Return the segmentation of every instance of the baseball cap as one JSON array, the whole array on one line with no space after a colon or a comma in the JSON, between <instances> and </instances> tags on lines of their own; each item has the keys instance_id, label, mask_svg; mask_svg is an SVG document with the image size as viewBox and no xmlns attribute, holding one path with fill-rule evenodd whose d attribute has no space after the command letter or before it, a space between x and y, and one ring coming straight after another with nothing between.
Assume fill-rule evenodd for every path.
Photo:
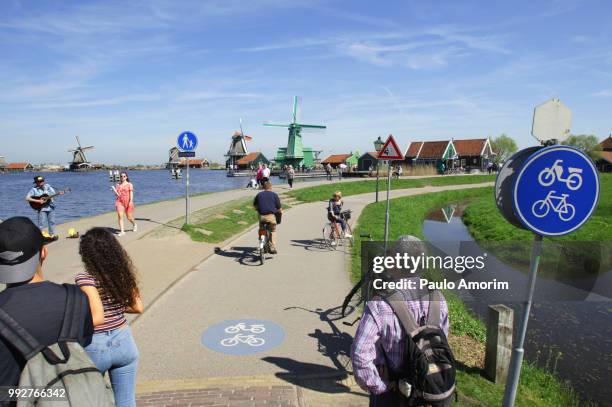
<instances>
[{"instance_id":1,"label":"baseball cap","mask_svg":"<svg viewBox=\"0 0 612 407\"><path fill-rule=\"evenodd\" d=\"M34 183L41 182L43 182L45 180L44 177L40 176L36 176L35 178L34 176Z\"/></svg>"},{"instance_id":2,"label":"baseball cap","mask_svg":"<svg viewBox=\"0 0 612 407\"><path fill-rule=\"evenodd\" d=\"M39 252L44 243L44 239L39 228L28 217L12 217L0 223L0 283L9 284L22 282L30 280L34 275L37 269L39 262Z\"/></svg>"}]
</instances>

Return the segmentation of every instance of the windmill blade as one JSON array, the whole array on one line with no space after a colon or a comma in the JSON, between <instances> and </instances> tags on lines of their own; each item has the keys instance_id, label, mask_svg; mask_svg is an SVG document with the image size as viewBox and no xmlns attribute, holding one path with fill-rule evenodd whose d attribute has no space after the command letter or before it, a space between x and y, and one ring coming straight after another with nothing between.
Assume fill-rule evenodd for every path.
<instances>
[{"instance_id":1,"label":"windmill blade","mask_svg":"<svg viewBox=\"0 0 612 407\"><path fill-rule=\"evenodd\" d=\"M254 138L253 137L246 135L244 135L245 140L250 141Z\"/></svg>"},{"instance_id":2,"label":"windmill blade","mask_svg":"<svg viewBox=\"0 0 612 407\"><path fill-rule=\"evenodd\" d=\"M263 126L272 127L282 127L287 128L292 126L290 124L284 125L286 124L280 124L268 123L264 123Z\"/></svg>"},{"instance_id":3,"label":"windmill blade","mask_svg":"<svg viewBox=\"0 0 612 407\"><path fill-rule=\"evenodd\" d=\"M303 128L320 129L326 129L327 127L328 126L318 125L312 125L302 124L298 124L299 127Z\"/></svg>"},{"instance_id":4,"label":"windmill blade","mask_svg":"<svg viewBox=\"0 0 612 407\"><path fill-rule=\"evenodd\" d=\"M88 146L86 147L82 147L81 150L85 150L92 149L95 147L93 146Z\"/></svg>"},{"instance_id":5,"label":"windmill blade","mask_svg":"<svg viewBox=\"0 0 612 407\"><path fill-rule=\"evenodd\" d=\"M75 136L77 141L78 147L81 148L81 145L80 140L78 135L76 136Z\"/></svg>"},{"instance_id":6,"label":"windmill blade","mask_svg":"<svg viewBox=\"0 0 612 407\"><path fill-rule=\"evenodd\" d=\"M292 114L292 123L295 124L297 123L301 116L301 108L302 100L300 96L294 96L294 100Z\"/></svg>"},{"instance_id":7,"label":"windmill blade","mask_svg":"<svg viewBox=\"0 0 612 407\"><path fill-rule=\"evenodd\" d=\"M243 137L244 135L244 133L242 125L242 118L239 119L240 125L240 132Z\"/></svg>"}]
</instances>

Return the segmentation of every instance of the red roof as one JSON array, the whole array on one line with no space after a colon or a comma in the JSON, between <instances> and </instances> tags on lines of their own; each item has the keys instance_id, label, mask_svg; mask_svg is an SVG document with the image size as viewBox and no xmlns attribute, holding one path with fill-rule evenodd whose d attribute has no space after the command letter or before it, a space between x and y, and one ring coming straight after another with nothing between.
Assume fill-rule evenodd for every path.
<instances>
[{"instance_id":1,"label":"red roof","mask_svg":"<svg viewBox=\"0 0 612 407\"><path fill-rule=\"evenodd\" d=\"M247 165L256 160L261 153L259 152L252 152L243 157L236 161L236 165Z\"/></svg>"},{"instance_id":2,"label":"red roof","mask_svg":"<svg viewBox=\"0 0 612 407\"><path fill-rule=\"evenodd\" d=\"M326 163L333 164L338 164L345 163L346 160L352 156L352 154L338 154L334 155L331 155L321 162L323 164L328 164Z\"/></svg>"},{"instance_id":3,"label":"red roof","mask_svg":"<svg viewBox=\"0 0 612 407\"><path fill-rule=\"evenodd\" d=\"M417 158L420 159L438 159L442 158L447 148L449 141L427 141L423 142L423 146Z\"/></svg>"},{"instance_id":4,"label":"red roof","mask_svg":"<svg viewBox=\"0 0 612 407\"><path fill-rule=\"evenodd\" d=\"M609 162L607 163L612 163L612 151L603 151L599 153L602 160Z\"/></svg>"},{"instance_id":5,"label":"red roof","mask_svg":"<svg viewBox=\"0 0 612 407\"><path fill-rule=\"evenodd\" d=\"M24 169L32 165L28 163L9 163L6 167L6 169Z\"/></svg>"},{"instance_id":6,"label":"red roof","mask_svg":"<svg viewBox=\"0 0 612 407\"><path fill-rule=\"evenodd\" d=\"M612 150L612 136L609 136L609 137L603 140L600 144L603 150Z\"/></svg>"},{"instance_id":7,"label":"red roof","mask_svg":"<svg viewBox=\"0 0 612 407\"><path fill-rule=\"evenodd\" d=\"M453 144L455 147L457 155L462 156L480 156L482 153L486 143L488 139L470 139L466 140L453 140Z\"/></svg>"},{"instance_id":8,"label":"red roof","mask_svg":"<svg viewBox=\"0 0 612 407\"><path fill-rule=\"evenodd\" d=\"M423 144L423 142L411 142L410 146L406 152L405 157L416 157L420 149Z\"/></svg>"}]
</instances>

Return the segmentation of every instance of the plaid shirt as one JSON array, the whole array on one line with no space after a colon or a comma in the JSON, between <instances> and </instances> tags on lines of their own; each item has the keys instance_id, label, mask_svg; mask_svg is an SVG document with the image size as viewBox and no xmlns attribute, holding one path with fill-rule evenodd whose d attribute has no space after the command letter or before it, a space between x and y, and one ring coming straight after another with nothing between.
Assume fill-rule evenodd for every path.
<instances>
[{"instance_id":1,"label":"plaid shirt","mask_svg":"<svg viewBox=\"0 0 612 407\"><path fill-rule=\"evenodd\" d=\"M388 390L389 382L387 377L381 377L377 368L389 363L391 372L398 372L403 362L406 346L404 333L400 322L387 302L379 298L367 302L367 303L354 339L351 351L354 374L356 382L365 390L372 394L382 394ZM428 296L417 300L407 300L408 308L412 311L416 322L423 326L428 314L429 306ZM440 327L447 336L449 327L448 308L444 297L440 294L442 298L440 305L441 321Z\"/></svg>"}]
</instances>

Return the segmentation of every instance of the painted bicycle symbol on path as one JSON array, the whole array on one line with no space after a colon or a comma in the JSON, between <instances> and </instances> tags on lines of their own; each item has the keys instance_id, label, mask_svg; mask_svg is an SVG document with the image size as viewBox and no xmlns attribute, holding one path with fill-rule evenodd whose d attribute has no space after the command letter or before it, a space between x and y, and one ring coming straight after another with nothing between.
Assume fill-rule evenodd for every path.
<instances>
[{"instance_id":1,"label":"painted bicycle symbol on path","mask_svg":"<svg viewBox=\"0 0 612 407\"><path fill-rule=\"evenodd\" d=\"M563 160L557 159L551 167L544 168L538 175L538 182L543 186L550 186L556 181L562 182L566 184L568 189L574 191L579 189L582 185L583 181L582 174L583 170L580 168L568 167L567 169L569 174L567 178L563 178L564 169L562 166Z\"/></svg>"},{"instance_id":2,"label":"painted bicycle symbol on path","mask_svg":"<svg viewBox=\"0 0 612 407\"><path fill-rule=\"evenodd\" d=\"M265 339L256 337L253 335L246 335L236 334L235 336L230 338L226 338L220 341L221 346L235 346L241 343L246 344L250 346L261 346L265 344Z\"/></svg>"},{"instance_id":3,"label":"painted bicycle symbol on path","mask_svg":"<svg viewBox=\"0 0 612 407\"><path fill-rule=\"evenodd\" d=\"M541 200L535 201L532 207L532 211L533 215L539 218L545 217L549 212L551 208L558 216L561 220L566 222L571 220L574 216L576 211L575 206L567 202L568 194L554 195L556 191L551 190L545 198Z\"/></svg>"}]
</instances>

